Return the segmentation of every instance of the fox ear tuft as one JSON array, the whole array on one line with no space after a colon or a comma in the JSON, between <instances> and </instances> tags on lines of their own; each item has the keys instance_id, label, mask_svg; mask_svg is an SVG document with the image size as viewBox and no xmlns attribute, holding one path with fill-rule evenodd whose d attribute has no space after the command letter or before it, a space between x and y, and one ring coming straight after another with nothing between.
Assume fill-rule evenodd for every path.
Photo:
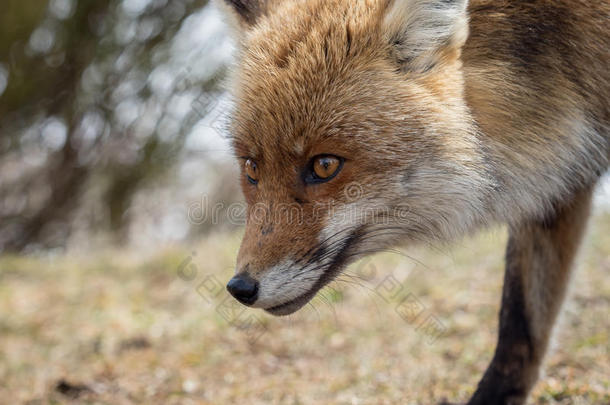
<instances>
[{"instance_id":1,"label":"fox ear tuft","mask_svg":"<svg viewBox=\"0 0 610 405\"><path fill-rule=\"evenodd\" d=\"M258 17L263 13L265 6L265 0L222 0L223 3L231 9L233 13L238 16L240 25L250 26L255 24Z\"/></svg>"},{"instance_id":2,"label":"fox ear tuft","mask_svg":"<svg viewBox=\"0 0 610 405\"><path fill-rule=\"evenodd\" d=\"M468 0L390 0L386 12L383 22L383 28L384 34L392 46L395 54L403 70L412 71L425 71L444 59L459 57L460 51L468 36L468 21L467 10Z\"/></svg>"}]
</instances>

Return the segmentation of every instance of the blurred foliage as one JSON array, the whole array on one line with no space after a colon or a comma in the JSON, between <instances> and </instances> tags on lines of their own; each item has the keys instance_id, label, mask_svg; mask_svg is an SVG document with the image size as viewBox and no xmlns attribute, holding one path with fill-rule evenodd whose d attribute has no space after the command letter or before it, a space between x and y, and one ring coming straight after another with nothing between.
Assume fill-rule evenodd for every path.
<instances>
[{"instance_id":1,"label":"blurred foliage","mask_svg":"<svg viewBox=\"0 0 610 405\"><path fill-rule=\"evenodd\" d=\"M206 6L207 0L34 0L29 1L3 0L0 5L0 250L18 251L62 246L74 229L77 216L92 228L110 230L122 241L130 219L129 210L136 192L167 175L181 155L187 135L202 118L201 110L191 107L209 92L214 91L224 72L224 67L209 63L208 69L175 66L175 47L180 48L181 32L191 16ZM205 58L205 46L198 56Z\"/></svg>"}]
</instances>

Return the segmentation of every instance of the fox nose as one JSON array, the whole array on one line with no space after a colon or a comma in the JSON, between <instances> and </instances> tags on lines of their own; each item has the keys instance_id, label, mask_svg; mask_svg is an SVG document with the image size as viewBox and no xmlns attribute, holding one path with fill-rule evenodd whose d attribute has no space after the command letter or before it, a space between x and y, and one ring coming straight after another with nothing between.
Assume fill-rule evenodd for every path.
<instances>
[{"instance_id":1,"label":"fox nose","mask_svg":"<svg viewBox=\"0 0 610 405\"><path fill-rule=\"evenodd\" d=\"M230 280L227 285L227 289L232 296L245 305L250 305L254 303L258 297L258 282L250 277L248 273L240 273Z\"/></svg>"}]
</instances>

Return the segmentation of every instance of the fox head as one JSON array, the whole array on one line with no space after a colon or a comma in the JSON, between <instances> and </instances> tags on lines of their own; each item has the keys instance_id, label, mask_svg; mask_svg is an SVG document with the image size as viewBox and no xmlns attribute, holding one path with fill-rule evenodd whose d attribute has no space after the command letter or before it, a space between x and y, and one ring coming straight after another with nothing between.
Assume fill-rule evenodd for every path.
<instances>
[{"instance_id":1,"label":"fox head","mask_svg":"<svg viewBox=\"0 0 610 405\"><path fill-rule=\"evenodd\" d=\"M232 79L235 108L232 125L233 148L242 168L241 183L248 206L246 230L238 256L235 276L228 284L229 291L242 303L279 315L291 314L304 305L351 261L399 243L448 239L476 223L485 204L486 160L470 113L465 103L461 51L468 35L467 0L224 0L220 2L232 16L239 46L238 64Z\"/></svg>"}]
</instances>

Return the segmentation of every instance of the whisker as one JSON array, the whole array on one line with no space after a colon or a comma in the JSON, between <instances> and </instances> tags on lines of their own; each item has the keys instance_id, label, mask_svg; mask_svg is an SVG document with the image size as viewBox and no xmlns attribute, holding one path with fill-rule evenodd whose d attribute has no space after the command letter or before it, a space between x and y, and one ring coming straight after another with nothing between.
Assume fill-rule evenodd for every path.
<instances>
[{"instance_id":1,"label":"whisker","mask_svg":"<svg viewBox=\"0 0 610 405\"><path fill-rule=\"evenodd\" d=\"M333 318L335 323L335 326L338 326L339 322L338 323L338 318L335 307L330 299L324 295L326 291L323 291L329 289L337 293L337 290L336 290L330 286L326 286L324 290L322 290L320 294L324 301L328 303L328 305L331 309L333 314Z\"/></svg>"},{"instance_id":2,"label":"whisker","mask_svg":"<svg viewBox=\"0 0 610 405\"><path fill-rule=\"evenodd\" d=\"M313 300L312 300L307 303L307 306L312 308L316 313L317 314L318 322L322 321L321 320L320 312L318 310L313 303Z\"/></svg>"},{"instance_id":3,"label":"whisker","mask_svg":"<svg viewBox=\"0 0 610 405\"><path fill-rule=\"evenodd\" d=\"M351 230L347 228L338 231L326 238L315 246L314 246L309 249L294 262L298 263L307 257L312 251L317 250L321 250L327 242L333 238L338 237L340 233L346 232Z\"/></svg>"},{"instance_id":4,"label":"whisker","mask_svg":"<svg viewBox=\"0 0 610 405\"><path fill-rule=\"evenodd\" d=\"M347 280L343 280L339 277L333 281L346 283L350 286L355 286L363 288L365 293L367 297L374 305L378 315L382 314L379 306L379 302L374 298L379 298L379 295L376 290L368 286L363 285L354 283Z\"/></svg>"}]
</instances>

